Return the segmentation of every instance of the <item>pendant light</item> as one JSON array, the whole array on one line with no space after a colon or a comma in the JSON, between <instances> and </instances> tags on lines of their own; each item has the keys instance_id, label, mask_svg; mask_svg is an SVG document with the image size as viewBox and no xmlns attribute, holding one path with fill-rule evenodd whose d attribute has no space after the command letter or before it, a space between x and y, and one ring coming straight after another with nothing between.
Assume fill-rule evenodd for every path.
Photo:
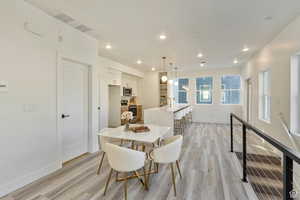
<instances>
[{"instance_id":1,"label":"pendant light","mask_svg":"<svg viewBox=\"0 0 300 200\"><path fill-rule=\"evenodd\" d=\"M163 75L161 78L161 80L164 84L168 79L167 75ZM166 57L162 57L163 61L163 71L166 72L166 68L165 64L166 60Z\"/></svg>"}]
</instances>

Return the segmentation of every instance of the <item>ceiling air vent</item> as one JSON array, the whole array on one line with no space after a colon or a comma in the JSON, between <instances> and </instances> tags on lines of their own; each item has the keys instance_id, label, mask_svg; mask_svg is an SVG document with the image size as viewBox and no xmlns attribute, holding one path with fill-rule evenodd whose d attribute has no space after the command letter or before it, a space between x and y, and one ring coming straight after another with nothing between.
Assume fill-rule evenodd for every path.
<instances>
[{"instance_id":1,"label":"ceiling air vent","mask_svg":"<svg viewBox=\"0 0 300 200\"><path fill-rule=\"evenodd\" d=\"M53 16L56 18L61 21L65 23L69 23L74 21L74 19L67 15L63 13L60 13L60 14Z\"/></svg>"},{"instance_id":2,"label":"ceiling air vent","mask_svg":"<svg viewBox=\"0 0 300 200\"><path fill-rule=\"evenodd\" d=\"M92 29L82 24L81 25L74 27L77 29L82 32L87 32L92 30Z\"/></svg>"}]
</instances>

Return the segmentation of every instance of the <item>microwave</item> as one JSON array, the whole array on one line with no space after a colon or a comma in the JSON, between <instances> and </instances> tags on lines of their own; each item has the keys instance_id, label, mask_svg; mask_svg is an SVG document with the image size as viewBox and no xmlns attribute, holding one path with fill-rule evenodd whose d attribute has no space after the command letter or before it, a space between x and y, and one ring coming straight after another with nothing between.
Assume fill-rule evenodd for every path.
<instances>
[{"instance_id":1,"label":"microwave","mask_svg":"<svg viewBox=\"0 0 300 200\"><path fill-rule=\"evenodd\" d=\"M123 87L123 96L132 96L132 88Z\"/></svg>"}]
</instances>

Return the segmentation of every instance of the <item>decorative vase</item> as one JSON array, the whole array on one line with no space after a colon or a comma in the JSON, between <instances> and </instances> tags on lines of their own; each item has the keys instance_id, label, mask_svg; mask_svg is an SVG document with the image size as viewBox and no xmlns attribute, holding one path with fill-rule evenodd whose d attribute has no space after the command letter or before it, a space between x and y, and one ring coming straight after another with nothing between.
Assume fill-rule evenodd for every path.
<instances>
[{"instance_id":1,"label":"decorative vase","mask_svg":"<svg viewBox=\"0 0 300 200\"><path fill-rule=\"evenodd\" d=\"M127 131L131 130L130 129L129 126L129 122L127 121L125 125L125 126L124 130Z\"/></svg>"}]
</instances>

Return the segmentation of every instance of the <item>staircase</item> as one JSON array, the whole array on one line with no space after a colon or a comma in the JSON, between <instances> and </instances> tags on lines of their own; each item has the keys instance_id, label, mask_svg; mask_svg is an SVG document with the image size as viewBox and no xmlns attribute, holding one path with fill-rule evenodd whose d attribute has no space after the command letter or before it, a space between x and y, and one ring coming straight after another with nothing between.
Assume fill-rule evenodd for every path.
<instances>
[{"instance_id":1,"label":"staircase","mask_svg":"<svg viewBox=\"0 0 300 200\"><path fill-rule=\"evenodd\" d=\"M247 156L247 168L248 180L257 196L259 200L270 200L268 199L276 200L282 199L282 192L283 188L282 179L282 172L281 161L280 157L266 155L254 154L249 153ZM242 166L242 152L235 152L236 155Z\"/></svg>"}]
</instances>

